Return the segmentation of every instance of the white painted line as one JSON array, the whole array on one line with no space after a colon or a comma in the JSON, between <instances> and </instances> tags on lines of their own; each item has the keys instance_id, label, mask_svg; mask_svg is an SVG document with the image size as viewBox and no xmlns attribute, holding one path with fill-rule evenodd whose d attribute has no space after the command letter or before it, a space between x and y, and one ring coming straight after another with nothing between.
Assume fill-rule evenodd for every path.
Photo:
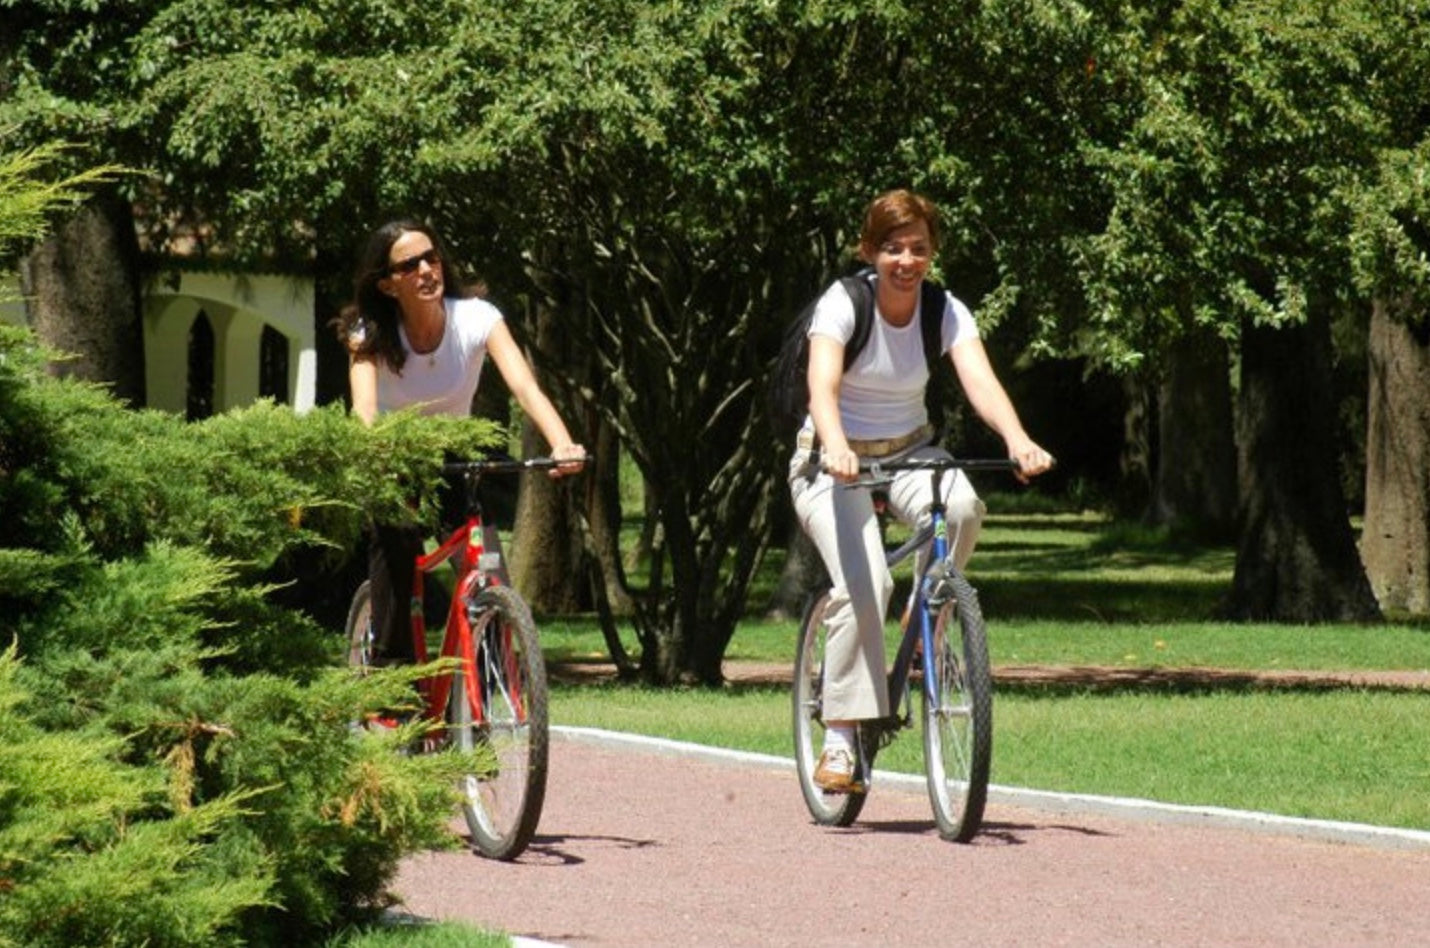
<instances>
[{"instance_id":1,"label":"white painted line","mask_svg":"<svg viewBox=\"0 0 1430 948\"><path fill-rule=\"evenodd\" d=\"M1219 807L1171 804L1141 799L1054 792L990 785L989 802L1049 812L1091 813L1129 819L1141 819L1185 825L1199 825L1391 849L1430 850L1430 832L1339 821L1325 821ZM622 747L776 770L794 770L792 758L712 747L636 734L581 727L553 726L551 732L564 740L610 747ZM925 787L925 776L874 770L876 782L916 791Z\"/></svg>"}]
</instances>

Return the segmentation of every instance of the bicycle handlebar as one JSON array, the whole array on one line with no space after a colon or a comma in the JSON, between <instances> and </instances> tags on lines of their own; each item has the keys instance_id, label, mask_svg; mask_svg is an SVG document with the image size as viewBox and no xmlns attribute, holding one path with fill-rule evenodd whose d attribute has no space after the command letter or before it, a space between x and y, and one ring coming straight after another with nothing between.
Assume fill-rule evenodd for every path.
<instances>
[{"instance_id":1,"label":"bicycle handlebar","mask_svg":"<svg viewBox=\"0 0 1430 948\"><path fill-rule=\"evenodd\" d=\"M1016 472L1019 468L1018 461L1011 459L994 459L990 458L964 459L948 457L944 458L906 458L890 461L883 461L876 459L860 459L859 479L838 485L844 488L879 488L891 482L895 473L909 471L927 471L934 473L953 470L985 471L990 470Z\"/></svg>"},{"instance_id":2,"label":"bicycle handlebar","mask_svg":"<svg viewBox=\"0 0 1430 948\"><path fill-rule=\"evenodd\" d=\"M494 458L444 463L442 468L443 474L484 474L488 473L505 474L521 473L530 470L550 470L566 464L578 463L577 459L560 460L547 456L541 456L524 459L506 458ZM579 459L579 463L590 463L593 459L590 453Z\"/></svg>"},{"instance_id":3,"label":"bicycle handlebar","mask_svg":"<svg viewBox=\"0 0 1430 948\"><path fill-rule=\"evenodd\" d=\"M901 459L887 462L876 459L860 459L860 473L871 473L907 471L914 470L999 470L1016 471L1020 467L1016 460L1008 458L999 459L993 458L963 459L950 457L950 458Z\"/></svg>"}]
</instances>

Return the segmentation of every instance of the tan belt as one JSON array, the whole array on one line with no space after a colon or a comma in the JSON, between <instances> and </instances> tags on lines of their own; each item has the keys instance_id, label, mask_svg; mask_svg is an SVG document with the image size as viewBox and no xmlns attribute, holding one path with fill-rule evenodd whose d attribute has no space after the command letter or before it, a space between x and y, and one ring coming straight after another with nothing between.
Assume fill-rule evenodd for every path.
<instances>
[{"instance_id":1,"label":"tan belt","mask_svg":"<svg viewBox=\"0 0 1430 948\"><path fill-rule=\"evenodd\" d=\"M925 442L932 441L933 430L931 425L925 424L907 434L891 438L866 440L850 439L848 442L851 450L861 457L880 458L895 454Z\"/></svg>"}]
</instances>

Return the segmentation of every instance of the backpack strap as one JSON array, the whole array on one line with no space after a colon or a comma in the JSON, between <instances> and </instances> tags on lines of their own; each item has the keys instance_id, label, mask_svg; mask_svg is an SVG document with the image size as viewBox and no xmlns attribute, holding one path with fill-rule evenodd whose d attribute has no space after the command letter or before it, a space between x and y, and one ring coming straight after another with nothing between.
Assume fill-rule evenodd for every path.
<instances>
[{"instance_id":1,"label":"backpack strap","mask_svg":"<svg viewBox=\"0 0 1430 948\"><path fill-rule=\"evenodd\" d=\"M866 345L872 332L875 307L875 295L869 276L873 269L865 268L855 274L841 278L841 282L852 300L855 318L854 328L850 338L844 348L843 369L847 371Z\"/></svg>"},{"instance_id":2,"label":"backpack strap","mask_svg":"<svg viewBox=\"0 0 1430 948\"><path fill-rule=\"evenodd\" d=\"M921 330L924 351L929 373L929 378L925 394L925 403L929 420L935 431L935 441L942 438L945 419L943 406L951 389L951 376L940 369L940 363L944 361L942 338L943 315L948 304L946 289L941 285L926 279L921 286L920 310Z\"/></svg>"},{"instance_id":3,"label":"backpack strap","mask_svg":"<svg viewBox=\"0 0 1430 948\"><path fill-rule=\"evenodd\" d=\"M855 320L854 330L844 350L844 367L847 371L867 343L872 331L875 307L874 287L870 279L874 269L865 267L855 274L840 279L854 304ZM926 278L921 285L920 310L920 326L924 354L932 373L942 355L942 319L947 304L945 288L941 285Z\"/></svg>"},{"instance_id":4,"label":"backpack strap","mask_svg":"<svg viewBox=\"0 0 1430 948\"><path fill-rule=\"evenodd\" d=\"M926 279L921 286L920 315L924 353L932 374L942 354L942 318L947 304L946 293L943 286Z\"/></svg>"}]
</instances>

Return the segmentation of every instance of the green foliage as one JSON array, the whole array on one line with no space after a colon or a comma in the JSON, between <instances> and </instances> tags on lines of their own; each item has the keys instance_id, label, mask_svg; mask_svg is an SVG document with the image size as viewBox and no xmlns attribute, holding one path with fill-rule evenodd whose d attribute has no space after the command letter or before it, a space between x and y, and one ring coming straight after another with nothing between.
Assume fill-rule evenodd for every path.
<instances>
[{"instance_id":1,"label":"green foliage","mask_svg":"<svg viewBox=\"0 0 1430 948\"><path fill-rule=\"evenodd\" d=\"M220 796L157 820L154 814L164 807L165 774L159 763L125 764L123 738L95 727L54 730L39 726L31 709L42 705L23 685L14 647L0 656L0 718L6 738L0 745L0 945L59 946L91 944L175 946L235 944L235 923L241 913L270 899L272 864L257 847L218 847L211 842L239 821L241 810L237 796Z\"/></svg>"},{"instance_id":2,"label":"green foliage","mask_svg":"<svg viewBox=\"0 0 1430 948\"><path fill-rule=\"evenodd\" d=\"M431 216L465 259L481 262L516 328L542 315L560 324L557 343L532 347L566 415L603 418L654 489L662 528L645 615L649 645L713 656L727 638L775 519L763 499L780 490L780 454L748 433L765 427L757 392L779 327L847 258L860 207L875 190L909 184L930 192L946 211L941 273L977 310L996 352L1077 355L1098 366L1155 376L1166 345L1188 332L1234 340L1242 323L1297 324L1311 300L1344 304L1373 289L1424 292L1427 239L1423 201L1424 14L1418 2L962 0L941 4L791 0L442 2L158 0L130 3L53 1L15 5L0 123L14 123L25 141L82 137L156 176L135 189L157 246L173 222L202 220L237 261L318 262L322 275L375 221L401 209Z\"/></svg>"},{"instance_id":3,"label":"green foliage","mask_svg":"<svg viewBox=\"0 0 1430 948\"><path fill-rule=\"evenodd\" d=\"M0 710L6 730L0 760L0 930L17 945L306 944L387 905L387 887L404 853L454 843L448 827L459 768L476 764L451 754L406 756L399 741L419 739L418 727L386 740L349 727L370 712L412 705L414 670L358 678L334 666L338 644L331 628L295 606L303 589L332 585L360 538L366 515L429 517L444 453L472 454L493 437L491 426L399 415L370 430L333 408L301 417L267 403L191 426L162 413L125 411L99 387L49 377L27 333L0 328L0 572L6 579L0 641L11 650L0 667Z\"/></svg>"},{"instance_id":4,"label":"green foliage","mask_svg":"<svg viewBox=\"0 0 1430 948\"><path fill-rule=\"evenodd\" d=\"M11 153L0 153L0 268L13 261L20 251L45 230L51 216L56 212L79 202L90 187L113 179L119 169L111 166L91 169L70 177L49 181L43 180L67 149L52 143ZM5 140L5 129L0 125L0 143Z\"/></svg>"},{"instance_id":5,"label":"green foliage","mask_svg":"<svg viewBox=\"0 0 1430 948\"><path fill-rule=\"evenodd\" d=\"M1085 327L1087 352L1113 365L1130 366L1158 353L1166 341L1204 325L1233 340L1241 322L1276 325L1304 321L1308 294L1342 297L1352 277L1346 234L1391 131L1386 83L1406 38L1393 5L1371 2L1310 5L1293 0L1227 4L1211 0L1144 8L1118 32L1115 54L1102 63L1128 92L1125 125L1115 137L1089 142L1088 158L1109 200L1107 219L1097 230L1076 242L1076 257L1091 308Z\"/></svg>"},{"instance_id":6,"label":"green foliage","mask_svg":"<svg viewBox=\"0 0 1430 948\"><path fill-rule=\"evenodd\" d=\"M346 934L328 943L324 948L510 948L513 940L505 934L480 930L462 923L448 922L444 923L391 924Z\"/></svg>"}]
</instances>

